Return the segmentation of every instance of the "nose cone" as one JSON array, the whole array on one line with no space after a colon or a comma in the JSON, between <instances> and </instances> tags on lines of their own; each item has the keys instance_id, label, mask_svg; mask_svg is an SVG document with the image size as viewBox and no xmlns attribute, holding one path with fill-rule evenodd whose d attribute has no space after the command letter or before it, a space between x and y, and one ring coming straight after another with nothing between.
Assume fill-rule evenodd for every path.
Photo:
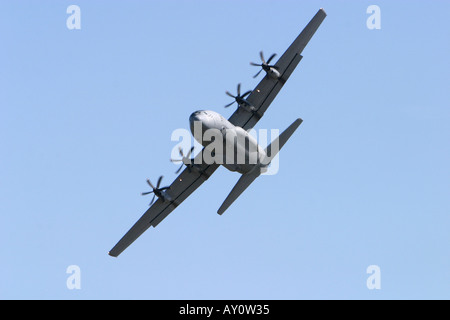
<instances>
[{"instance_id":1,"label":"nose cone","mask_svg":"<svg viewBox=\"0 0 450 320\"><path fill-rule=\"evenodd\" d=\"M204 111L197 111L193 113L192 113L189 118L191 132L196 140L201 144L202 144L202 140L203 130L205 129L202 121L203 119L202 112Z\"/></svg>"},{"instance_id":2,"label":"nose cone","mask_svg":"<svg viewBox=\"0 0 450 320\"><path fill-rule=\"evenodd\" d=\"M195 111L197 112L192 113L189 118L189 122L192 124L196 121L201 121L200 118L200 111Z\"/></svg>"}]
</instances>

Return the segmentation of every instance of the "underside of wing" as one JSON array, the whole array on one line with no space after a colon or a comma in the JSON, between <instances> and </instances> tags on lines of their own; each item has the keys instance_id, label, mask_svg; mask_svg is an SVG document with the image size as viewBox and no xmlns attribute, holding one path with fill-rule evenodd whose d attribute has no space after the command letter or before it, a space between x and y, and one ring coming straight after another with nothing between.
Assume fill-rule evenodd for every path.
<instances>
[{"instance_id":1,"label":"underside of wing","mask_svg":"<svg viewBox=\"0 0 450 320\"><path fill-rule=\"evenodd\" d=\"M310 40L325 18L326 14L324 10L320 9L291 45L280 58L274 66L280 74L280 77L276 78L266 75L248 97L247 100L254 108L255 112L250 112L244 108L238 108L235 112L229 119L230 122L247 130L252 129L264 114L290 76L302 58L302 52Z\"/></svg>"},{"instance_id":2,"label":"underside of wing","mask_svg":"<svg viewBox=\"0 0 450 320\"><path fill-rule=\"evenodd\" d=\"M114 247L109 253L110 256L117 257L151 226L155 227L175 209L180 204L191 194L205 181L206 181L219 166L216 164L209 165L202 163L185 169L173 182L167 191L167 195L166 199L160 198L153 204L133 226ZM202 153L197 156L202 157Z\"/></svg>"}]
</instances>

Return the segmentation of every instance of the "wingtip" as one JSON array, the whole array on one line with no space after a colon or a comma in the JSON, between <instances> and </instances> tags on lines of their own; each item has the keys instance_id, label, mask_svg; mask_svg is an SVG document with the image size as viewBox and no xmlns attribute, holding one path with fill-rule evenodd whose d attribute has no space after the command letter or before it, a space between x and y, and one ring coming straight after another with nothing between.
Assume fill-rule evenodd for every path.
<instances>
[{"instance_id":1,"label":"wingtip","mask_svg":"<svg viewBox=\"0 0 450 320\"><path fill-rule=\"evenodd\" d=\"M117 255L114 255L110 252L108 252L108 255L112 257L117 258Z\"/></svg>"},{"instance_id":2,"label":"wingtip","mask_svg":"<svg viewBox=\"0 0 450 320\"><path fill-rule=\"evenodd\" d=\"M320 11L322 12L326 15L327 15L326 10L325 12L324 8L320 8L319 12Z\"/></svg>"}]
</instances>

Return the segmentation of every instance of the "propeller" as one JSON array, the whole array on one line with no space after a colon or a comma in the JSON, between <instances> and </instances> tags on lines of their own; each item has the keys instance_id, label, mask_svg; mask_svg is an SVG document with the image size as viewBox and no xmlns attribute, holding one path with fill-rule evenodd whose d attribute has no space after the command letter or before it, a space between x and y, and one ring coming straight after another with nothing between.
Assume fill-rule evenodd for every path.
<instances>
[{"instance_id":1,"label":"propeller","mask_svg":"<svg viewBox=\"0 0 450 320\"><path fill-rule=\"evenodd\" d=\"M162 195L162 191L169 189L171 187L166 187L160 188L160 186L163 176L160 176L157 182L156 188L148 178L147 181L148 184L153 190L149 192L144 192L141 194L142 196L146 195L151 194L153 193L154 195L151 202L150 201L150 206L154 203L156 195L159 199L160 198L164 195Z\"/></svg>"},{"instance_id":2,"label":"propeller","mask_svg":"<svg viewBox=\"0 0 450 320\"><path fill-rule=\"evenodd\" d=\"M260 55L260 56L262 63L260 64L255 63L251 62L249 63L253 66L258 66L263 68L252 78L256 78L261 72L263 70L267 72L269 72L271 67L277 70L279 69L279 67L274 65L270 65L270 63L272 60L276 55L275 53L271 55L267 61L266 63L263 52L261 50Z\"/></svg>"},{"instance_id":3,"label":"propeller","mask_svg":"<svg viewBox=\"0 0 450 320\"><path fill-rule=\"evenodd\" d=\"M235 96L228 91L226 91L226 94L231 97L235 99L236 100L226 105L225 108L227 108L229 107L236 102L239 104L237 105L242 105L248 103L245 99L245 97L249 95L252 91L250 90L241 95L241 84L240 82L237 86L237 96Z\"/></svg>"},{"instance_id":4,"label":"propeller","mask_svg":"<svg viewBox=\"0 0 450 320\"><path fill-rule=\"evenodd\" d=\"M189 151L187 155L185 157L181 147L179 147L179 153L182 158L183 159L170 159L172 163L182 162L181 166L180 167L175 173L176 174L178 174L183 167L183 163L187 165L189 170L190 170L190 168L188 164L191 162L190 156L193 151L195 147L192 147Z\"/></svg>"}]
</instances>

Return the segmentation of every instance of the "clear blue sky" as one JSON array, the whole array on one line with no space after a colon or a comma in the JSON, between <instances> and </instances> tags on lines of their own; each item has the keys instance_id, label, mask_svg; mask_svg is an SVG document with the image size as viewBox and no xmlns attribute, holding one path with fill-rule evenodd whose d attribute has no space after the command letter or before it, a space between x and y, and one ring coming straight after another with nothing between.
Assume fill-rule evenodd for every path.
<instances>
[{"instance_id":1,"label":"clear blue sky","mask_svg":"<svg viewBox=\"0 0 450 320\"><path fill-rule=\"evenodd\" d=\"M55 299L395 299L450 298L450 90L450 29L448 21L449 1L26 1L0 1L0 276L0 298ZM321 6L329 15L303 53L303 60L256 128L284 129L298 116L305 121L280 154L280 170L277 175L260 177L222 217L215 213L240 176L222 168L155 229L151 228L116 260L106 254L145 211L150 199L139 194L149 189L144 180L164 175L166 184L173 181L177 167L168 161L175 143L170 139L173 129L188 128L189 113L199 109L215 110L228 117L234 110L222 108L231 100L223 93L242 81L244 90L253 89L261 78L252 79L257 70L248 63L258 60L258 51L282 53ZM72 3L81 7L81 30L66 29L67 9ZM376 3L381 9L381 30L368 30L366 7ZM369 290L366 285L368 265L379 265L381 272L381 290ZM66 268L72 264L81 268L81 290L68 290Z\"/></svg>"}]
</instances>

